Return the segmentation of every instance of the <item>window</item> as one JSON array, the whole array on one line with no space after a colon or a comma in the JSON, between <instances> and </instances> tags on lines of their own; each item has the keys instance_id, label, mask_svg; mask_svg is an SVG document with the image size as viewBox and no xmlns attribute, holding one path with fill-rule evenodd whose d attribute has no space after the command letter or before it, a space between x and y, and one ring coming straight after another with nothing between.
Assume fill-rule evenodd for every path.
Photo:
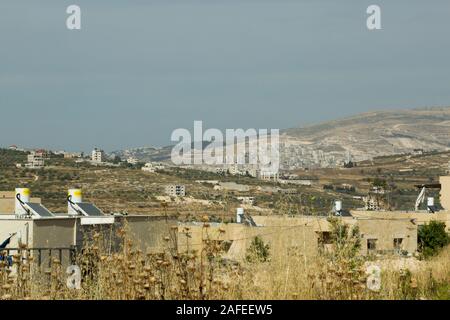
<instances>
[{"instance_id":1,"label":"window","mask_svg":"<svg viewBox=\"0 0 450 320\"><path fill-rule=\"evenodd\" d=\"M318 243L319 241L319 246L323 246L325 244L331 244L333 243L331 235L331 232L320 232L319 234Z\"/></svg>"},{"instance_id":2,"label":"window","mask_svg":"<svg viewBox=\"0 0 450 320\"><path fill-rule=\"evenodd\" d=\"M401 250L403 239L404 238L394 238L393 242L394 246L394 249L397 250Z\"/></svg>"},{"instance_id":3,"label":"window","mask_svg":"<svg viewBox=\"0 0 450 320\"><path fill-rule=\"evenodd\" d=\"M372 251L377 249L376 248L377 239L367 239L367 247L368 251Z\"/></svg>"}]
</instances>

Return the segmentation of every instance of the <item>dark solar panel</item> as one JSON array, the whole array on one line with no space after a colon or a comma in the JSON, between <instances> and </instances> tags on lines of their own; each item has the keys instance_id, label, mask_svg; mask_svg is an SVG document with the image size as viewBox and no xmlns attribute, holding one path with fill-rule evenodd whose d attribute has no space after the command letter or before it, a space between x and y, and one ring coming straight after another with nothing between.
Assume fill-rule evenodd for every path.
<instances>
[{"instance_id":1,"label":"dark solar panel","mask_svg":"<svg viewBox=\"0 0 450 320\"><path fill-rule=\"evenodd\" d=\"M26 203L27 206L31 209L32 213L42 217L53 217L54 215L46 208L42 205L38 203Z\"/></svg>"},{"instance_id":2,"label":"dark solar panel","mask_svg":"<svg viewBox=\"0 0 450 320\"><path fill-rule=\"evenodd\" d=\"M76 205L80 208L82 212L88 216L102 216L104 215L103 212L94 205L90 203L76 203Z\"/></svg>"}]
</instances>

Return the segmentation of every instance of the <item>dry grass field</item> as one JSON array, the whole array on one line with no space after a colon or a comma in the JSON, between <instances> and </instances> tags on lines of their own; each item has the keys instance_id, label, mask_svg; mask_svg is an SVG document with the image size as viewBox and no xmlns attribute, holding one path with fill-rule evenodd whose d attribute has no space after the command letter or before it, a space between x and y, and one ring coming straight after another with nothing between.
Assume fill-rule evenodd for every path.
<instances>
[{"instance_id":1,"label":"dry grass field","mask_svg":"<svg viewBox=\"0 0 450 320\"><path fill-rule=\"evenodd\" d=\"M133 245L127 238L125 231L121 230L124 241L123 249L119 253L110 254L103 249L101 236L94 237L94 242L84 248L84 253L78 257L77 264L82 268L83 280L79 289L68 289L66 285L67 277L65 270L57 259L53 260L52 267L39 272L35 269L33 260L24 258L20 253L14 256L14 273L6 265L5 261L0 262L0 299L184 299L228 299L232 300L253 299L334 299L342 300L379 299L450 299L450 247L445 248L439 255L429 260L423 261L416 268L401 266L391 261L377 261L351 254L351 243L339 248L334 254L308 258L299 253L286 250L273 251L267 261L255 261L238 264L226 264L220 259L223 252L220 246L206 239L204 248L199 255L194 252L177 253L171 249L170 243L173 239L166 237L167 247L161 254L151 254L135 249ZM368 282L372 281L366 271L369 264L381 265L380 288L375 290L369 290ZM204 222L204 228L208 229L208 223Z\"/></svg>"}]
</instances>

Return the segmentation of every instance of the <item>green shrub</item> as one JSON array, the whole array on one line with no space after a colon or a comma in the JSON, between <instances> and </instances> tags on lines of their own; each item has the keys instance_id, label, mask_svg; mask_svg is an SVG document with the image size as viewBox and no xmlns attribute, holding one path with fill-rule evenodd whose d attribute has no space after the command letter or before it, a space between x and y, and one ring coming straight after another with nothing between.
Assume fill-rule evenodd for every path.
<instances>
[{"instance_id":1,"label":"green shrub","mask_svg":"<svg viewBox=\"0 0 450 320\"><path fill-rule=\"evenodd\" d=\"M443 247L450 243L450 236L446 233L445 228L446 226L444 222L435 221L431 221L431 222L420 227L418 231L418 240L419 250L425 258L436 255Z\"/></svg>"},{"instance_id":2,"label":"green shrub","mask_svg":"<svg viewBox=\"0 0 450 320\"><path fill-rule=\"evenodd\" d=\"M263 240L258 236L256 236L252 241L250 246L247 250L247 254L246 259L249 262L264 262L268 261L270 254L270 247L267 243L266 245Z\"/></svg>"}]
</instances>

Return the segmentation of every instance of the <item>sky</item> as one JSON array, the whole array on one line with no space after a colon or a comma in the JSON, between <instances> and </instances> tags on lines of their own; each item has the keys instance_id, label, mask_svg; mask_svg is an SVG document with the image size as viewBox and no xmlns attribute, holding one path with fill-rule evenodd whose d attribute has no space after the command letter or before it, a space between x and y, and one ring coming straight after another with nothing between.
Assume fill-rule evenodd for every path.
<instances>
[{"instance_id":1,"label":"sky","mask_svg":"<svg viewBox=\"0 0 450 320\"><path fill-rule=\"evenodd\" d=\"M18 145L29 148L43 147L55 150L86 151L98 146L108 151L137 147L169 145L172 131L178 128L193 130L193 120L202 120L205 128L283 129L339 118L369 111L437 106L450 106L450 0L423 1L419 0L191 0L39 0L16 0L0 2L0 146ZM66 25L66 8L73 3L81 7L81 30L67 30ZM372 4L380 5L382 30L369 31L366 26L367 7Z\"/></svg>"}]
</instances>

